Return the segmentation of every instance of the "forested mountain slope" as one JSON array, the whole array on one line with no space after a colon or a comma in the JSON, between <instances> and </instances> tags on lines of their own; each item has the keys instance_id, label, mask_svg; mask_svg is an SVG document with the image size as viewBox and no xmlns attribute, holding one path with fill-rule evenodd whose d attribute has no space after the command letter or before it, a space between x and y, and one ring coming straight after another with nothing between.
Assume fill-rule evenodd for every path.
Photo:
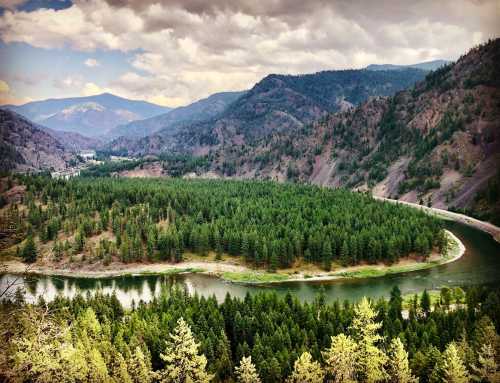
<instances>
[{"instance_id":1,"label":"forested mountain slope","mask_svg":"<svg viewBox=\"0 0 500 383\"><path fill-rule=\"evenodd\" d=\"M0 171L14 170L21 171L52 169L59 170L65 168L68 161L72 159L73 155L65 149L64 145L46 131L14 112L6 110L0 110Z\"/></svg>"},{"instance_id":2,"label":"forested mountain slope","mask_svg":"<svg viewBox=\"0 0 500 383\"><path fill-rule=\"evenodd\" d=\"M207 120L212 118L223 112L230 104L246 92L223 92L214 94L204 99L195 102L189 105L177 108L167 113L152 117L147 119L134 121L125 125L121 125L112 130L109 135L113 137L124 136L128 138L136 138L148 136L161 130L161 135L172 136L177 132L180 127L190 123Z\"/></svg>"},{"instance_id":3,"label":"forested mountain slope","mask_svg":"<svg viewBox=\"0 0 500 383\"><path fill-rule=\"evenodd\" d=\"M212 147L213 168L228 176L299 180L318 184L363 189L372 188L375 195L432 203L440 207L463 207L472 203L478 191L485 187L498 168L500 139L500 40L496 39L474 49L454 63L429 74L422 82L389 98L373 98L356 108L334 114L298 129L282 129L269 136L248 143L243 138L239 145L225 140Z\"/></svg>"},{"instance_id":4,"label":"forested mountain slope","mask_svg":"<svg viewBox=\"0 0 500 383\"><path fill-rule=\"evenodd\" d=\"M112 144L112 149L133 155L154 154L172 150L193 152L197 154L206 153L210 147L220 144L233 144L252 143L257 139L282 131L295 131L319 118L324 117L329 113L347 109L364 101L373 96L386 96L408 87L425 77L426 72L415 69L407 69L399 71L380 71L358 70L329 71L297 76L272 74L266 77L233 103L220 115L215 118L192 124L182 129L174 136L167 130L138 141L124 140Z\"/></svg>"},{"instance_id":5,"label":"forested mountain slope","mask_svg":"<svg viewBox=\"0 0 500 383\"><path fill-rule=\"evenodd\" d=\"M102 146L103 142L97 138L89 137L80 134L75 132L62 131L41 127L51 135L57 139L66 149L72 152L76 152L87 149L96 149Z\"/></svg>"},{"instance_id":6,"label":"forested mountain slope","mask_svg":"<svg viewBox=\"0 0 500 383\"><path fill-rule=\"evenodd\" d=\"M444 60L435 60L413 64L407 65L383 64L372 64L367 66L366 69L371 70L398 70L410 68L431 71L439 69L441 67L450 63L450 61Z\"/></svg>"}]
</instances>

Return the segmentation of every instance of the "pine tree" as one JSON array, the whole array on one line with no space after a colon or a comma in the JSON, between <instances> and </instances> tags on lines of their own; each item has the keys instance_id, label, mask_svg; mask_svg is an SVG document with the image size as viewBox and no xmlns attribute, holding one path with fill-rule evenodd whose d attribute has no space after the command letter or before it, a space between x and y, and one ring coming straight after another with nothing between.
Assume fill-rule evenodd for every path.
<instances>
[{"instance_id":1,"label":"pine tree","mask_svg":"<svg viewBox=\"0 0 500 383\"><path fill-rule=\"evenodd\" d=\"M421 308L425 316L428 316L431 310L431 301L429 293L428 294L427 290L424 290L423 294L422 292L421 303Z\"/></svg>"},{"instance_id":2,"label":"pine tree","mask_svg":"<svg viewBox=\"0 0 500 383\"><path fill-rule=\"evenodd\" d=\"M403 344L399 338L394 338L390 344L389 357L389 366L388 370L390 378L390 382L395 383L417 383L418 379L413 376L410 369L408 359L408 354L405 349Z\"/></svg>"},{"instance_id":3,"label":"pine tree","mask_svg":"<svg viewBox=\"0 0 500 383\"><path fill-rule=\"evenodd\" d=\"M128 369L130 377L134 383L151 383L152 381L153 375L150 362L145 356L140 347L136 347L132 356L128 364L129 365Z\"/></svg>"},{"instance_id":4,"label":"pine tree","mask_svg":"<svg viewBox=\"0 0 500 383\"><path fill-rule=\"evenodd\" d=\"M190 328L184 320L180 318L174 331L170 336L171 340L166 342L165 353L160 354L160 358L165 362L165 366L160 373L161 378L159 382L166 383L172 383L209 382L212 378L205 370L207 361L205 356L198 354L199 344L195 342Z\"/></svg>"},{"instance_id":5,"label":"pine tree","mask_svg":"<svg viewBox=\"0 0 500 383\"><path fill-rule=\"evenodd\" d=\"M26 241L26 243L22 250L21 255L25 262L29 263L33 263L36 262L37 258L37 251L35 243L32 235L29 235Z\"/></svg>"},{"instance_id":6,"label":"pine tree","mask_svg":"<svg viewBox=\"0 0 500 383\"><path fill-rule=\"evenodd\" d=\"M374 321L377 314L372 308L370 303L365 296L354 310L354 316L351 327L358 344L358 374L362 380L370 383L384 380L387 376L384 367L387 361L387 357L384 352L376 346L383 338L378 333L383 324Z\"/></svg>"},{"instance_id":7,"label":"pine tree","mask_svg":"<svg viewBox=\"0 0 500 383\"><path fill-rule=\"evenodd\" d=\"M237 377L237 383L260 383L261 381L256 370L255 366L252 362L251 356L247 357L243 357L240 362L240 365L235 368L235 372Z\"/></svg>"},{"instance_id":8,"label":"pine tree","mask_svg":"<svg viewBox=\"0 0 500 383\"><path fill-rule=\"evenodd\" d=\"M331 246L330 241L325 241L323 245L322 253L323 263L323 267L326 271L330 271L331 270L332 256L332 250Z\"/></svg>"},{"instance_id":9,"label":"pine tree","mask_svg":"<svg viewBox=\"0 0 500 383\"><path fill-rule=\"evenodd\" d=\"M465 366L459 355L458 350L455 344L451 342L447 347L443 354L443 375L444 380L448 383L465 383L469 381L469 376Z\"/></svg>"},{"instance_id":10,"label":"pine tree","mask_svg":"<svg viewBox=\"0 0 500 383\"><path fill-rule=\"evenodd\" d=\"M500 381L500 371L498 371L498 365L496 359L495 350L491 344L483 344L478 354L478 363L472 366L473 374L473 379L479 382L487 381L488 382L496 382Z\"/></svg>"},{"instance_id":11,"label":"pine tree","mask_svg":"<svg viewBox=\"0 0 500 383\"><path fill-rule=\"evenodd\" d=\"M287 381L290 383L319 383L323 382L324 373L319 363L313 360L311 354L305 351L294 363L294 369L291 375Z\"/></svg>"},{"instance_id":12,"label":"pine tree","mask_svg":"<svg viewBox=\"0 0 500 383\"><path fill-rule=\"evenodd\" d=\"M125 383L133 383L133 382L129 374L127 369L127 365L121 353L115 352L112 359L111 368L111 374L115 380L115 381Z\"/></svg>"},{"instance_id":13,"label":"pine tree","mask_svg":"<svg viewBox=\"0 0 500 383\"><path fill-rule=\"evenodd\" d=\"M347 383L355 381L357 346L356 342L351 337L341 334L331 338L331 344L330 348L322 352L326 367L326 371L333 379L333 383Z\"/></svg>"}]
</instances>

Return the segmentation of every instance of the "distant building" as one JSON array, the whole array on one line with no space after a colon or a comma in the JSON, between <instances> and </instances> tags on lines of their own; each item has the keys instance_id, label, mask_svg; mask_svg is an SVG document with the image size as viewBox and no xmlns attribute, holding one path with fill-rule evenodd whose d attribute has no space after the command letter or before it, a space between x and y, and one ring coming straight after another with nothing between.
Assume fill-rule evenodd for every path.
<instances>
[{"instance_id":1,"label":"distant building","mask_svg":"<svg viewBox=\"0 0 500 383\"><path fill-rule=\"evenodd\" d=\"M114 155L110 156L110 160L114 162L123 161L131 161L135 160L132 158L121 156L112 156Z\"/></svg>"},{"instance_id":2,"label":"distant building","mask_svg":"<svg viewBox=\"0 0 500 383\"><path fill-rule=\"evenodd\" d=\"M81 152L80 150L79 156L85 160L86 161L92 160L95 159L96 155L96 154L95 150L82 150Z\"/></svg>"},{"instance_id":3,"label":"distant building","mask_svg":"<svg viewBox=\"0 0 500 383\"><path fill-rule=\"evenodd\" d=\"M64 179L66 180L72 177L75 177L80 175L80 169L69 169L67 170L53 172L51 172L51 177L55 179Z\"/></svg>"}]
</instances>

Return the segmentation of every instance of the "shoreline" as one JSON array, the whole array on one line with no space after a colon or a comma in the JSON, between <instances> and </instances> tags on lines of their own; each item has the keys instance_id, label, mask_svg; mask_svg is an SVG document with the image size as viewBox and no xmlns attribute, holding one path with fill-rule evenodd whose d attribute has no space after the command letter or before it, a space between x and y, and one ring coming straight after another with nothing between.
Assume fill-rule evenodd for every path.
<instances>
[{"instance_id":1,"label":"shoreline","mask_svg":"<svg viewBox=\"0 0 500 383\"><path fill-rule=\"evenodd\" d=\"M381 201L385 201L396 204L400 203L413 208L419 209L429 214L434 215L442 219L455 221L469 226L489 234L493 237L494 240L500 243L500 227L497 226L489 222L482 221L472 217L459 213L452 212L447 210L426 206L411 202L401 200L397 200L378 196L373 196L374 199Z\"/></svg>"},{"instance_id":2,"label":"shoreline","mask_svg":"<svg viewBox=\"0 0 500 383\"><path fill-rule=\"evenodd\" d=\"M451 243L448 255L444 257L440 255L436 258L422 262L404 259L394 265L360 265L340 268L329 272L315 272L311 275L304 271L288 274L283 272L273 273L252 269L248 267L224 261L188 261L177 264L165 263L141 264L124 264L114 265L120 267L107 270L88 270L56 269L42 265L34 265L30 267L19 261L8 261L4 263L5 273L14 274L27 274L76 278L88 278L92 279L124 277L130 276L165 275L199 273L218 278L230 283L253 284L270 284L294 282L305 282L334 281L347 279L370 278L381 277L387 275L423 270L447 264L455 261L462 257L465 252L465 246L452 232L445 230Z\"/></svg>"}]
</instances>

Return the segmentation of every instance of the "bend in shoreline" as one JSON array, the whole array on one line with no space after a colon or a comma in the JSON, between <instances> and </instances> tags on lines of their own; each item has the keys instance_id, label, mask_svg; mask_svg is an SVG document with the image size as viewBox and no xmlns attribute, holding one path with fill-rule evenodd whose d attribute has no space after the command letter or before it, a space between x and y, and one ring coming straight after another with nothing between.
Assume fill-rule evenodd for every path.
<instances>
[{"instance_id":1,"label":"bend in shoreline","mask_svg":"<svg viewBox=\"0 0 500 383\"><path fill-rule=\"evenodd\" d=\"M312 276L303 271L295 274L261 272L244 266L229 263L205 261L188 261L177 264L163 263L126 265L120 264L120 269L98 270L86 270L56 269L41 265L34 265L28 270L28 274L80 278L113 278L126 276L165 275L193 273L200 273L220 278L229 282L247 284L271 284L289 282L300 282L329 281L347 279L380 277L386 275L422 270L446 264L458 260L465 252L465 246L454 234L447 230L446 231L451 243L450 248L451 253L436 260L421 262L417 261L405 264L355 266L342 268L331 272L316 272ZM4 263L6 267L5 272L13 274L25 274L27 265L17 260Z\"/></svg>"}]
</instances>

